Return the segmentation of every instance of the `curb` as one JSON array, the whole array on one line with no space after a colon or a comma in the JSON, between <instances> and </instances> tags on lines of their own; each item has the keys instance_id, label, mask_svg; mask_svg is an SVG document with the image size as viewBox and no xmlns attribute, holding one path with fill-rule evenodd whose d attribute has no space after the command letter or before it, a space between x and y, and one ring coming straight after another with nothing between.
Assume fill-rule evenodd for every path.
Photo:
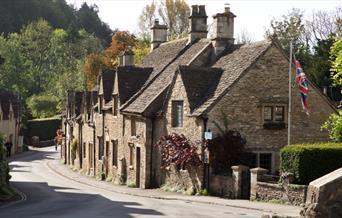
<instances>
[{"instance_id":1,"label":"curb","mask_svg":"<svg viewBox=\"0 0 342 218\"><path fill-rule=\"evenodd\" d=\"M65 178L82 184L85 185L93 187L107 191L115 193L128 195L133 196L163 200L176 200L189 202L196 203L208 204L210 205L227 206L237 208L245 209L263 212L267 213L278 214L273 212L274 211L268 210L248 207L223 203L204 201L191 199L187 199L174 197L168 197L149 195L143 195L129 192L114 190L112 188L112 190L100 187L90 184L86 182L80 181L65 175L58 171L52 167L51 166L51 161L48 161L46 164L48 168L57 174ZM292 216L287 216L290 217Z\"/></svg>"},{"instance_id":2,"label":"curb","mask_svg":"<svg viewBox=\"0 0 342 218\"><path fill-rule=\"evenodd\" d=\"M20 199L19 199L15 201L10 202L1 206L0 205L0 209L7 208L14 205L18 204L27 200L27 195L16 188L12 186L10 187L13 188L15 190L16 194L20 196Z\"/></svg>"}]
</instances>

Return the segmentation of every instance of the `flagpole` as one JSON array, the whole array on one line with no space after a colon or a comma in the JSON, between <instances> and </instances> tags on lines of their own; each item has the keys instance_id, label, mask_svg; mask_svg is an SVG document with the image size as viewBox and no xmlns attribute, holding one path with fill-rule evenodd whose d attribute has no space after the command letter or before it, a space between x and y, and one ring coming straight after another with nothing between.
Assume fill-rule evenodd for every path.
<instances>
[{"instance_id":1,"label":"flagpole","mask_svg":"<svg viewBox=\"0 0 342 218\"><path fill-rule=\"evenodd\" d=\"M291 105L292 93L291 87L292 81L291 75L292 67L292 53L293 47L292 40L291 38L290 45L290 50L289 67L289 78L288 85L289 93L288 100L289 98L288 111L288 137L287 144L290 145L291 133L291 129L290 131L291 125L291 109L292 103Z\"/></svg>"}]
</instances>

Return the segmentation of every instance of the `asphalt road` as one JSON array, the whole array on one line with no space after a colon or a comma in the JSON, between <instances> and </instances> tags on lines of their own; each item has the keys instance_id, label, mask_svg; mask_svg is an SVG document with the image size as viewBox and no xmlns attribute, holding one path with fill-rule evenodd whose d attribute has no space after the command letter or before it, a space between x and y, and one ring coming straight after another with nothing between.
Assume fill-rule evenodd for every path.
<instances>
[{"instance_id":1,"label":"asphalt road","mask_svg":"<svg viewBox=\"0 0 342 218\"><path fill-rule=\"evenodd\" d=\"M52 218L56 217L71 218L97 218L118 217L122 218L141 217L155 218L164 217L181 217L208 218L212 217L243 218L261 217L262 212L253 210L224 206L196 203L187 202L179 200L164 200L147 198L115 193L83 184L70 180L55 173L48 168L47 162L52 159L58 158L58 153L54 152L54 148L48 148L17 158L10 163L12 179L11 180L12 185L26 195L26 199L10 206L0 207L0 218L10 218L15 217L26 218Z\"/></svg>"}]
</instances>

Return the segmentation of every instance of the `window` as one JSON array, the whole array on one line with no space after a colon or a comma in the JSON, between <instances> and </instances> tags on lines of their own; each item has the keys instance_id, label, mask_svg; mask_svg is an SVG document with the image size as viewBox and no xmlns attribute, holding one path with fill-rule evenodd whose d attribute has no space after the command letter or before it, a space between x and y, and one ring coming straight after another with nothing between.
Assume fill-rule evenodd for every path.
<instances>
[{"instance_id":1,"label":"window","mask_svg":"<svg viewBox=\"0 0 342 218\"><path fill-rule=\"evenodd\" d=\"M114 140L113 142L112 140L112 165L114 166L118 166L118 140Z\"/></svg>"},{"instance_id":2,"label":"window","mask_svg":"<svg viewBox=\"0 0 342 218\"><path fill-rule=\"evenodd\" d=\"M134 118L132 116L131 121L131 136L136 136L136 122Z\"/></svg>"},{"instance_id":3,"label":"window","mask_svg":"<svg viewBox=\"0 0 342 218\"><path fill-rule=\"evenodd\" d=\"M278 122L284 122L284 106L275 106L275 121Z\"/></svg>"},{"instance_id":4,"label":"window","mask_svg":"<svg viewBox=\"0 0 342 218\"><path fill-rule=\"evenodd\" d=\"M118 115L118 95L116 94L114 95L113 96L113 115L116 116Z\"/></svg>"},{"instance_id":5,"label":"window","mask_svg":"<svg viewBox=\"0 0 342 218\"><path fill-rule=\"evenodd\" d=\"M86 143L83 143L83 150L82 148L83 152L83 158L86 158Z\"/></svg>"},{"instance_id":6,"label":"window","mask_svg":"<svg viewBox=\"0 0 342 218\"><path fill-rule=\"evenodd\" d=\"M134 150L134 144L132 143L127 144L129 145L129 165L132 166L133 166L133 157L134 153L133 148Z\"/></svg>"},{"instance_id":7,"label":"window","mask_svg":"<svg viewBox=\"0 0 342 218\"><path fill-rule=\"evenodd\" d=\"M263 117L264 125L263 123L264 129L273 129L277 130L284 129L285 127L285 106L277 105L268 105L263 107Z\"/></svg>"},{"instance_id":8,"label":"window","mask_svg":"<svg viewBox=\"0 0 342 218\"><path fill-rule=\"evenodd\" d=\"M183 125L183 101L172 101L172 127L182 127Z\"/></svg>"},{"instance_id":9,"label":"window","mask_svg":"<svg viewBox=\"0 0 342 218\"><path fill-rule=\"evenodd\" d=\"M260 153L259 156L259 164L258 166L265 169L269 170L269 173L273 172L272 171L272 153Z\"/></svg>"},{"instance_id":10,"label":"window","mask_svg":"<svg viewBox=\"0 0 342 218\"><path fill-rule=\"evenodd\" d=\"M93 165L93 155L91 155L91 154L93 150L93 144L91 143L89 143L89 164L92 169Z\"/></svg>"},{"instance_id":11,"label":"window","mask_svg":"<svg viewBox=\"0 0 342 218\"><path fill-rule=\"evenodd\" d=\"M268 122L272 122L273 120L273 107L271 106L265 106L264 109L264 121Z\"/></svg>"},{"instance_id":12,"label":"window","mask_svg":"<svg viewBox=\"0 0 342 218\"><path fill-rule=\"evenodd\" d=\"M99 153L98 159L101 160L103 155L104 155L104 150L103 137L98 137L99 148L99 152L98 155Z\"/></svg>"},{"instance_id":13,"label":"window","mask_svg":"<svg viewBox=\"0 0 342 218\"><path fill-rule=\"evenodd\" d=\"M102 113L103 103L103 96L99 96L99 113L101 114Z\"/></svg>"}]
</instances>

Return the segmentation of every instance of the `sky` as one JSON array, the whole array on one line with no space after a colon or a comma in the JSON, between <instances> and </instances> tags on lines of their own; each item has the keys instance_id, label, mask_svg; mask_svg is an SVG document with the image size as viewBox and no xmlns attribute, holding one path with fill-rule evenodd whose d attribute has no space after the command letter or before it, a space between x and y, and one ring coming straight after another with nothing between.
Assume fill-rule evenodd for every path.
<instances>
[{"instance_id":1,"label":"sky","mask_svg":"<svg viewBox=\"0 0 342 218\"><path fill-rule=\"evenodd\" d=\"M245 32L251 37L252 41L258 41L264 39L264 34L270 23L273 18L279 18L293 9L291 8L297 8L304 12L304 17L308 19L311 17L313 12L318 10L331 11L338 7L342 7L342 1L324 0L265 0L263 1L255 0L185 0L190 5L205 5L208 18L208 25L212 24L212 15L223 12L225 4L229 2L231 10L236 16L234 25L235 27L234 32L235 38L243 32ZM99 9L99 15L102 20L108 24L112 29L127 30L133 33L138 33L138 17L146 4L150 4L153 0L67 0L68 3L80 7L83 2L87 2L89 4L96 4Z\"/></svg>"}]
</instances>

